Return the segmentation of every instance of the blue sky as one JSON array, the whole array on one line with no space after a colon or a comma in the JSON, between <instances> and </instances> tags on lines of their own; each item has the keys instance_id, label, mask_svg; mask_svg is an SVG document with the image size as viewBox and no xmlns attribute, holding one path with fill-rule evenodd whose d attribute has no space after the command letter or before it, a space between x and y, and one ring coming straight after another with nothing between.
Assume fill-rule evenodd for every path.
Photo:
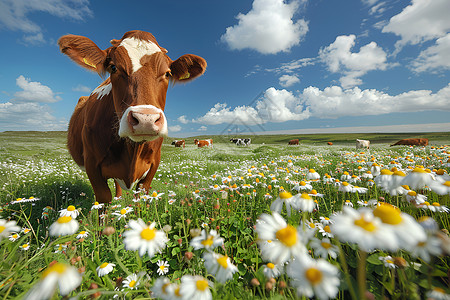
<instances>
[{"instance_id":1,"label":"blue sky","mask_svg":"<svg viewBox=\"0 0 450 300\"><path fill-rule=\"evenodd\" d=\"M195 81L169 88L165 111L169 124L170 136L251 132L331 132L356 130L361 131L450 131L450 33L450 0L387 1L383 0L310 0L284 1L280 0L218 1L214 0L168 1L0 0L0 34L2 38L2 69L0 73L0 130L66 130L68 122L79 97L88 94L103 81L98 75L82 69L60 53L56 43L59 37L68 33L87 36L103 49L108 48L110 39L120 39L125 32L136 29L151 32L173 60L187 52L203 56L209 64L206 73Z\"/></svg>"}]
</instances>

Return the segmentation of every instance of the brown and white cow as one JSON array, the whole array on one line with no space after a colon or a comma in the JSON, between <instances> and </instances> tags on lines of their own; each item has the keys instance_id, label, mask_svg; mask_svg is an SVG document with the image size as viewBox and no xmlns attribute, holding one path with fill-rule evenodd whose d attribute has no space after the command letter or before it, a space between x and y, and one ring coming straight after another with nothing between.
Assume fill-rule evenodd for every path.
<instances>
[{"instance_id":1,"label":"brown and white cow","mask_svg":"<svg viewBox=\"0 0 450 300\"><path fill-rule=\"evenodd\" d=\"M121 195L123 189L131 190L136 184L148 190L160 162L162 139L167 135L167 122L164 112L167 90L170 82L186 82L203 74L207 65L204 59L196 55L186 54L173 61L166 55L167 50L159 46L155 38L151 33L140 31L129 31L119 40L112 40L109 48L102 50L91 40L83 36L67 35L60 38L58 42L61 51L82 67L102 75L109 72L109 77L87 97L81 97L70 120L68 132L68 149L76 163L86 171L93 188L97 201L103 203L111 201L112 196L106 180L114 177L116 186L116 196Z\"/></svg>"},{"instance_id":2,"label":"brown and white cow","mask_svg":"<svg viewBox=\"0 0 450 300\"><path fill-rule=\"evenodd\" d=\"M327 145L333 145L333 143L331 142L327 142Z\"/></svg>"},{"instance_id":3,"label":"brown and white cow","mask_svg":"<svg viewBox=\"0 0 450 300\"><path fill-rule=\"evenodd\" d=\"M208 139L204 140L194 139L194 144L198 146L200 148L207 146L212 146L213 144L213 139Z\"/></svg>"},{"instance_id":4,"label":"brown and white cow","mask_svg":"<svg viewBox=\"0 0 450 300\"><path fill-rule=\"evenodd\" d=\"M366 148L369 149L370 147L370 141L368 140L356 139L356 149L362 148Z\"/></svg>"},{"instance_id":5,"label":"brown and white cow","mask_svg":"<svg viewBox=\"0 0 450 300\"><path fill-rule=\"evenodd\" d=\"M429 142L430 141L426 138L411 138L407 139L403 139L389 146L401 145L405 145L420 146L427 146Z\"/></svg>"},{"instance_id":6,"label":"brown and white cow","mask_svg":"<svg viewBox=\"0 0 450 300\"><path fill-rule=\"evenodd\" d=\"M185 140L175 140L170 144L173 145L176 147L180 147L181 149L181 147L185 148Z\"/></svg>"},{"instance_id":7,"label":"brown and white cow","mask_svg":"<svg viewBox=\"0 0 450 300\"><path fill-rule=\"evenodd\" d=\"M292 139L294 140L290 140L288 143L288 145L299 145L299 139Z\"/></svg>"}]
</instances>

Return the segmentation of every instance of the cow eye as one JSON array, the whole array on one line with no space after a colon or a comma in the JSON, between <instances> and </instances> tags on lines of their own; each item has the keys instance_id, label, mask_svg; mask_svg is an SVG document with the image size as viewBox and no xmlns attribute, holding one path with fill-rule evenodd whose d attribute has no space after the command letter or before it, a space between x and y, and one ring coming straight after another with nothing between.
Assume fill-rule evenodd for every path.
<instances>
[{"instance_id":1,"label":"cow eye","mask_svg":"<svg viewBox=\"0 0 450 300\"><path fill-rule=\"evenodd\" d=\"M114 65L110 65L110 73L112 74L116 72L117 71L117 67Z\"/></svg>"},{"instance_id":2,"label":"cow eye","mask_svg":"<svg viewBox=\"0 0 450 300\"><path fill-rule=\"evenodd\" d=\"M168 78L172 76L172 75L171 71L167 71L165 74L166 77Z\"/></svg>"}]
</instances>

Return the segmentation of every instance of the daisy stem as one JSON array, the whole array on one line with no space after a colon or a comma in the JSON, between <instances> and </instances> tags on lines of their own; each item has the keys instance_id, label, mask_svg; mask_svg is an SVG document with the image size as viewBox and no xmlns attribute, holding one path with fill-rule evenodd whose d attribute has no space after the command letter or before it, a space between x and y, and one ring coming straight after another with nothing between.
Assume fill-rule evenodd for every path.
<instances>
[{"instance_id":1,"label":"daisy stem","mask_svg":"<svg viewBox=\"0 0 450 300\"><path fill-rule=\"evenodd\" d=\"M117 263L127 275L131 274L131 273L128 269L122 262L122 261L118 255L119 248L114 246L112 240L112 235L108 236L108 240L110 248L111 249L115 249L113 250L115 259ZM140 263L140 260L139 261Z\"/></svg>"},{"instance_id":2,"label":"daisy stem","mask_svg":"<svg viewBox=\"0 0 450 300\"><path fill-rule=\"evenodd\" d=\"M357 277L359 292L359 299L366 299L365 295L366 289L366 266L367 252L360 250L359 252L360 256L359 261L357 272Z\"/></svg>"},{"instance_id":3,"label":"daisy stem","mask_svg":"<svg viewBox=\"0 0 450 300\"><path fill-rule=\"evenodd\" d=\"M345 277L351 297L353 300L357 300L358 299L355 292L354 288L351 281L348 266L346 260L344 250L343 252L342 246L339 240L337 239L335 239L336 244L339 248L339 255L341 263L344 273Z\"/></svg>"}]
</instances>

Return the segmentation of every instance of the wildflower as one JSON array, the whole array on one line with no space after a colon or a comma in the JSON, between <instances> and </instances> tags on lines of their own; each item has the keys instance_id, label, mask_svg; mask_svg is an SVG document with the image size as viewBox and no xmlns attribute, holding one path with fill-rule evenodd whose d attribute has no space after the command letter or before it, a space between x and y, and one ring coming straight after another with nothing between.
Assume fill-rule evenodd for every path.
<instances>
[{"instance_id":1,"label":"wildflower","mask_svg":"<svg viewBox=\"0 0 450 300\"><path fill-rule=\"evenodd\" d=\"M9 240L13 242L17 240L19 237L20 239L20 235L16 233L13 234L9 236Z\"/></svg>"},{"instance_id":2,"label":"wildflower","mask_svg":"<svg viewBox=\"0 0 450 300\"><path fill-rule=\"evenodd\" d=\"M275 264L271 263L266 263L268 264L264 265L264 269L263 272L266 278L269 279L274 278L278 278L282 273L282 266L280 265Z\"/></svg>"},{"instance_id":3,"label":"wildflower","mask_svg":"<svg viewBox=\"0 0 450 300\"><path fill-rule=\"evenodd\" d=\"M120 210L121 211L116 211L111 214L114 215L118 216L118 220L123 219L121 218L126 218L126 216L128 213L133 211L133 208L129 207L127 207Z\"/></svg>"},{"instance_id":4,"label":"wildflower","mask_svg":"<svg viewBox=\"0 0 450 300\"><path fill-rule=\"evenodd\" d=\"M159 260L158 260L157 264L158 268L157 271L158 275L162 276L163 275L167 274L169 271L169 266L170 266L168 262L167 261Z\"/></svg>"},{"instance_id":5,"label":"wildflower","mask_svg":"<svg viewBox=\"0 0 450 300\"><path fill-rule=\"evenodd\" d=\"M49 230L49 234L52 236L58 236L71 235L75 233L78 229L79 227L79 223L70 216L62 216L57 219L54 223L50 225Z\"/></svg>"},{"instance_id":6,"label":"wildflower","mask_svg":"<svg viewBox=\"0 0 450 300\"><path fill-rule=\"evenodd\" d=\"M182 298L187 300L190 299L198 299L207 300L212 299L211 290L210 292L209 286L210 284L204 277L200 276L184 275L181 279L180 293Z\"/></svg>"},{"instance_id":7,"label":"wildflower","mask_svg":"<svg viewBox=\"0 0 450 300\"><path fill-rule=\"evenodd\" d=\"M402 183L409 186L414 190L424 188L422 187L428 186L433 182L433 178L431 177L430 173L426 172L426 170L422 168L416 167L403 179Z\"/></svg>"},{"instance_id":8,"label":"wildflower","mask_svg":"<svg viewBox=\"0 0 450 300\"><path fill-rule=\"evenodd\" d=\"M78 239L85 238L89 235L89 233L85 231L81 231L81 233L80 231L76 238Z\"/></svg>"},{"instance_id":9,"label":"wildflower","mask_svg":"<svg viewBox=\"0 0 450 300\"><path fill-rule=\"evenodd\" d=\"M318 229L320 234L321 232L322 236L332 238L334 237L334 234L332 233L329 225L322 225L322 223L318 223Z\"/></svg>"},{"instance_id":10,"label":"wildflower","mask_svg":"<svg viewBox=\"0 0 450 300\"><path fill-rule=\"evenodd\" d=\"M339 187L338 191L340 191L345 193L346 192L351 192L352 190L352 185L346 182L342 182Z\"/></svg>"},{"instance_id":11,"label":"wildflower","mask_svg":"<svg viewBox=\"0 0 450 300\"><path fill-rule=\"evenodd\" d=\"M140 283L140 279L137 274L134 273L128 276L122 281L123 287L131 289L137 289Z\"/></svg>"},{"instance_id":12,"label":"wildflower","mask_svg":"<svg viewBox=\"0 0 450 300\"><path fill-rule=\"evenodd\" d=\"M340 180L343 181L350 181L352 177L346 170L345 173L344 171L342 176L341 174Z\"/></svg>"},{"instance_id":13,"label":"wildflower","mask_svg":"<svg viewBox=\"0 0 450 300\"><path fill-rule=\"evenodd\" d=\"M423 202L425 203L421 203L418 207L423 209L427 209L433 212L447 212L447 214L450 210L447 207L443 205L441 206L438 202L434 202L431 204L427 201Z\"/></svg>"},{"instance_id":14,"label":"wildflower","mask_svg":"<svg viewBox=\"0 0 450 300\"><path fill-rule=\"evenodd\" d=\"M99 209L103 207L104 205L104 203L95 202L93 206L92 205L91 210L95 209Z\"/></svg>"},{"instance_id":15,"label":"wildflower","mask_svg":"<svg viewBox=\"0 0 450 300\"><path fill-rule=\"evenodd\" d=\"M376 163L373 163L370 170L371 174L376 177L376 176L380 175L381 171L381 170L380 166Z\"/></svg>"},{"instance_id":16,"label":"wildflower","mask_svg":"<svg viewBox=\"0 0 450 300\"><path fill-rule=\"evenodd\" d=\"M427 196L423 195L411 190L410 190L405 193L402 198L407 201L411 203L416 205L420 205L425 202L427 201Z\"/></svg>"},{"instance_id":17,"label":"wildflower","mask_svg":"<svg viewBox=\"0 0 450 300\"><path fill-rule=\"evenodd\" d=\"M426 239L422 240L424 241L420 241L415 245L409 245L408 249L407 249L413 257L419 257L423 259L425 261L429 263L431 260L431 255L438 256L442 254L442 240L435 236L431 235L427 235Z\"/></svg>"},{"instance_id":18,"label":"wildflower","mask_svg":"<svg viewBox=\"0 0 450 300\"><path fill-rule=\"evenodd\" d=\"M76 220L77 216L78 218L79 212L75 207L76 206L71 205L64 209L60 210L60 217L67 216L69 216Z\"/></svg>"},{"instance_id":19,"label":"wildflower","mask_svg":"<svg viewBox=\"0 0 450 300\"><path fill-rule=\"evenodd\" d=\"M63 244L56 244L54 249L55 249L54 253L60 253L64 252L67 248L67 245Z\"/></svg>"},{"instance_id":20,"label":"wildflower","mask_svg":"<svg viewBox=\"0 0 450 300\"><path fill-rule=\"evenodd\" d=\"M57 286L59 287L59 292L61 296L65 296L78 287L81 283L82 279L81 275L76 268L68 265L56 262L57 263L52 264L42 273L42 277L39 282L32 287L25 297L26 300L30 300L51 299L55 291Z\"/></svg>"},{"instance_id":21,"label":"wildflower","mask_svg":"<svg viewBox=\"0 0 450 300\"><path fill-rule=\"evenodd\" d=\"M151 290L153 293L152 297L153 296L156 298L166 299L170 299L174 296L175 286L174 284L171 284L169 279L165 277L160 277L158 278L157 278Z\"/></svg>"},{"instance_id":22,"label":"wildflower","mask_svg":"<svg viewBox=\"0 0 450 300\"><path fill-rule=\"evenodd\" d=\"M212 252L207 252L202 256L205 261L205 266L208 272L214 276L219 283L224 283L228 280L233 278L233 274L237 272L238 270L236 266L232 264L230 258L226 256Z\"/></svg>"},{"instance_id":23,"label":"wildflower","mask_svg":"<svg viewBox=\"0 0 450 300\"><path fill-rule=\"evenodd\" d=\"M338 269L323 259L315 260L306 255L303 255L289 263L287 267L287 274L292 280L292 285L296 288L297 294L311 298L315 297L319 299L326 299L333 298L338 294L340 281L338 274Z\"/></svg>"},{"instance_id":24,"label":"wildflower","mask_svg":"<svg viewBox=\"0 0 450 300\"><path fill-rule=\"evenodd\" d=\"M374 180L375 184L383 190L386 190L391 184L393 172L387 169L383 169L380 173Z\"/></svg>"},{"instance_id":25,"label":"wildflower","mask_svg":"<svg viewBox=\"0 0 450 300\"><path fill-rule=\"evenodd\" d=\"M286 209L288 217L290 217L291 213L291 206L296 199L291 193L284 191L283 191L279 193L279 195L276 200L273 201L269 209L273 212L281 213L281 212L283 208L283 203L286 207Z\"/></svg>"},{"instance_id":26,"label":"wildflower","mask_svg":"<svg viewBox=\"0 0 450 300\"><path fill-rule=\"evenodd\" d=\"M306 190L310 190L312 189L312 185L309 184L304 181L301 181L293 187L293 190L300 191Z\"/></svg>"},{"instance_id":27,"label":"wildflower","mask_svg":"<svg viewBox=\"0 0 450 300\"><path fill-rule=\"evenodd\" d=\"M26 243L22 245L21 244L20 248L25 251L29 249L30 247L31 246L27 243Z\"/></svg>"},{"instance_id":28,"label":"wildflower","mask_svg":"<svg viewBox=\"0 0 450 300\"><path fill-rule=\"evenodd\" d=\"M450 194L450 181L440 182L436 181L431 184L431 189L436 193L440 195L445 195Z\"/></svg>"},{"instance_id":29,"label":"wildflower","mask_svg":"<svg viewBox=\"0 0 450 300\"><path fill-rule=\"evenodd\" d=\"M422 216L424 217L419 218L418 222L424 229L427 233L428 234L432 234L436 233L439 229L439 225L437 224L436 220L432 218L427 216Z\"/></svg>"},{"instance_id":30,"label":"wildflower","mask_svg":"<svg viewBox=\"0 0 450 300\"><path fill-rule=\"evenodd\" d=\"M260 240L271 240L271 246L268 248L261 248L263 258L276 263L283 263L285 262L295 255L299 255L307 251L301 240L297 229L291 225L288 225L284 219L277 213L273 213L272 215L264 214L261 215L259 221L256 225L256 231Z\"/></svg>"},{"instance_id":31,"label":"wildflower","mask_svg":"<svg viewBox=\"0 0 450 300\"><path fill-rule=\"evenodd\" d=\"M324 194L318 193L314 188L308 195L312 197L319 197L323 198Z\"/></svg>"},{"instance_id":32,"label":"wildflower","mask_svg":"<svg viewBox=\"0 0 450 300\"><path fill-rule=\"evenodd\" d=\"M306 193L302 193L301 196L297 197L295 204L295 208L304 212L311 212L318 207L317 206L317 205L311 197Z\"/></svg>"},{"instance_id":33,"label":"wildflower","mask_svg":"<svg viewBox=\"0 0 450 300\"><path fill-rule=\"evenodd\" d=\"M450 295L446 293L444 289L437 287L433 287L432 290L428 291L426 294L426 299L431 300L450 300ZM449 164L450 166L450 163Z\"/></svg>"},{"instance_id":34,"label":"wildflower","mask_svg":"<svg viewBox=\"0 0 450 300\"><path fill-rule=\"evenodd\" d=\"M384 256L386 257L381 256L380 255L379 260L383 262L385 267L392 269L395 269L396 267L395 262L394 264L394 259L390 256Z\"/></svg>"},{"instance_id":35,"label":"wildflower","mask_svg":"<svg viewBox=\"0 0 450 300\"><path fill-rule=\"evenodd\" d=\"M326 259L329 255L332 259L336 259L339 251L339 248L335 245L331 244L330 239L328 238L323 238L322 240L315 238L313 238L310 243L311 246L314 250L314 254L324 258Z\"/></svg>"},{"instance_id":36,"label":"wildflower","mask_svg":"<svg viewBox=\"0 0 450 300\"><path fill-rule=\"evenodd\" d=\"M31 233L31 229L25 227L23 228L22 228L21 232L25 234L29 233L30 231Z\"/></svg>"},{"instance_id":37,"label":"wildflower","mask_svg":"<svg viewBox=\"0 0 450 300\"><path fill-rule=\"evenodd\" d=\"M152 258L156 252L161 251L166 245L168 239L163 231L157 230L155 228L156 223L154 222L148 226L140 218L137 220L130 220L128 224L130 230L128 230L123 233L124 239L125 249L134 251L139 249L139 255L142 256L146 253L148 253L149 257Z\"/></svg>"},{"instance_id":38,"label":"wildflower","mask_svg":"<svg viewBox=\"0 0 450 300\"><path fill-rule=\"evenodd\" d=\"M367 171L361 175L362 178L367 179L373 179L373 176L371 172L369 171Z\"/></svg>"},{"instance_id":39,"label":"wildflower","mask_svg":"<svg viewBox=\"0 0 450 300\"><path fill-rule=\"evenodd\" d=\"M169 205L171 205L175 203L176 201L176 199L169 199L168 201Z\"/></svg>"},{"instance_id":40,"label":"wildflower","mask_svg":"<svg viewBox=\"0 0 450 300\"><path fill-rule=\"evenodd\" d=\"M157 193L156 191L152 191L154 192L151 195L151 197L150 195L148 199L151 203L153 200L157 200L163 195L165 194L163 193Z\"/></svg>"},{"instance_id":41,"label":"wildflower","mask_svg":"<svg viewBox=\"0 0 450 300\"><path fill-rule=\"evenodd\" d=\"M352 188L351 192L354 193L365 193L369 190L367 188L356 186L352 186Z\"/></svg>"},{"instance_id":42,"label":"wildflower","mask_svg":"<svg viewBox=\"0 0 450 300\"><path fill-rule=\"evenodd\" d=\"M342 213L336 215L332 217L334 222L331 226L331 232L335 234L341 241L355 243L364 251L369 252L375 249L381 249L396 250L398 247L398 241L393 231L383 224L379 218L375 217L370 209L366 208L360 208L357 210L344 205Z\"/></svg>"},{"instance_id":43,"label":"wildflower","mask_svg":"<svg viewBox=\"0 0 450 300\"><path fill-rule=\"evenodd\" d=\"M320 179L320 175L313 169L309 169L309 171L306 176L307 180L318 180Z\"/></svg>"},{"instance_id":44,"label":"wildflower","mask_svg":"<svg viewBox=\"0 0 450 300\"><path fill-rule=\"evenodd\" d=\"M11 233L20 231L20 227L16 225L16 221L9 221L2 219L0 219L0 241L4 238L9 237L9 236Z\"/></svg>"},{"instance_id":45,"label":"wildflower","mask_svg":"<svg viewBox=\"0 0 450 300\"><path fill-rule=\"evenodd\" d=\"M101 277L108 274L113 271L115 264L105 262L99 266L96 270L99 277Z\"/></svg>"},{"instance_id":46,"label":"wildflower","mask_svg":"<svg viewBox=\"0 0 450 300\"><path fill-rule=\"evenodd\" d=\"M344 205L346 206L353 207L353 203L349 200L345 200Z\"/></svg>"},{"instance_id":47,"label":"wildflower","mask_svg":"<svg viewBox=\"0 0 450 300\"><path fill-rule=\"evenodd\" d=\"M224 239L219 236L216 230L210 230L208 234L205 229L203 229L200 234L200 235L195 237L191 240L190 245L196 250L204 248L208 250L210 250L218 246L222 246L224 242Z\"/></svg>"},{"instance_id":48,"label":"wildflower","mask_svg":"<svg viewBox=\"0 0 450 300\"><path fill-rule=\"evenodd\" d=\"M324 225L329 225L333 223L333 221L328 217L320 216L319 218L320 222Z\"/></svg>"}]
</instances>

